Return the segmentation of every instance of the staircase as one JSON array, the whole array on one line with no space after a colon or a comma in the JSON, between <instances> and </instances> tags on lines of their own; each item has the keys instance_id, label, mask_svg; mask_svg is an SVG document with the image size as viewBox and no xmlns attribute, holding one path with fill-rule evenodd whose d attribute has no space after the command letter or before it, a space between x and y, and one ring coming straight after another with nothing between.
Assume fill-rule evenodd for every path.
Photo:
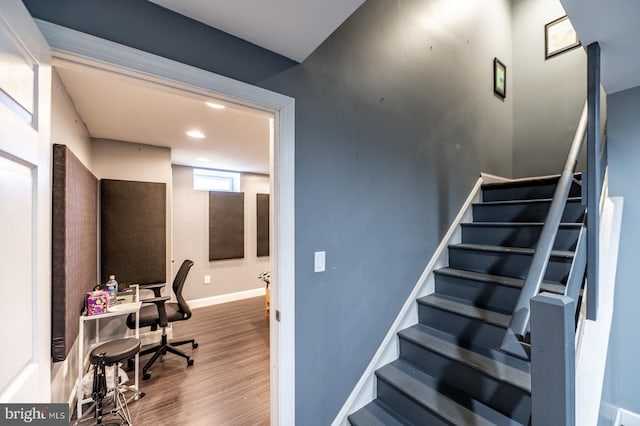
<instances>
[{"instance_id":1,"label":"staircase","mask_svg":"<svg viewBox=\"0 0 640 426\"><path fill-rule=\"evenodd\" d=\"M462 224L462 243L449 246L449 266L435 271L435 293L418 299L419 323L398 332L400 355L398 359L376 370L378 398L348 417L350 425L529 425L531 411L530 362L501 352L500 346L529 267L557 182L558 177L482 185L483 202L473 205L474 222ZM566 280L570 270L585 210L581 200L581 188L578 174L573 183L542 286L542 291L564 294Z\"/></svg>"}]
</instances>

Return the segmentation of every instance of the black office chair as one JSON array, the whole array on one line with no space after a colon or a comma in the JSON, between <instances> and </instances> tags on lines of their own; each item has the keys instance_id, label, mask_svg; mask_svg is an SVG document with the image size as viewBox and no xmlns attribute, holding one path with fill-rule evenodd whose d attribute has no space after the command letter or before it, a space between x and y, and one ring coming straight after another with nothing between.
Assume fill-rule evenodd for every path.
<instances>
[{"instance_id":1,"label":"black office chair","mask_svg":"<svg viewBox=\"0 0 640 426\"><path fill-rule=\"evenodd\" d=\"M161 296L161 290L164 286L164 283L140 285L140 289L154 290L154 297L149 299L142 299L143 305L140 310L139 327L146 327L150 326L152 330L156 330L158 326L162 328L162 335L160 344L140 351L140 355L154 354L143 367L143 379L150 378L149 369L160 356L169 352L187 359L187 366L192 366L194 362L190 356L175 347L190 343L195 350L198 346L194 339L172 342L167 342L166 329L169 323L179 321L188 320L192 315L189 307L181 294L189 271L195 262L189 260L185 260L175 276L172 286L173 291L176 295L177 303L171 302L169 296ZM127 319L127 326L135 330L135 314L130 314Z\"/></svg>"}]
</instances>

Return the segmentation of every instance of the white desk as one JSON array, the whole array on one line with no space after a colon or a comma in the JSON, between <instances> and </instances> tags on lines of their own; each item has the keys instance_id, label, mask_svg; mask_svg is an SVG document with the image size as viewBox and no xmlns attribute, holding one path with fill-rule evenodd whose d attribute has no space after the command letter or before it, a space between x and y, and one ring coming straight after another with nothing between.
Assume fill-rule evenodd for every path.
<instances>
[{"instance_id":1,"label":"white desk","mask_svg":"<svg viewBox=\"0 0 640 426\"><path fill-rule=\"evenodd\" d=\"M139 290L137 285L135 289L134 301L127 303L121 303L109 308L109 312L103 314L88 316L83 313L79 319L78 356L77 398L77 418L82 418L82 408L83 404L94 401L90 398L84 398L82 381L84 374L84 366L85 362L84 349L85 327L89 321L95 321L95 331L96 335L95 342L90 345L89 352L100 343L99 324L100 319L115 317L135 313L136 320L135 325L135 337L139 340L139 312L142 304L139 300ZM139 396L139 379L138 375L139 363L139 354L135 354L135 373L134 386L126 386L125 388L135 392L134 398L137 400Z\"/></svg>"}]
</instances>

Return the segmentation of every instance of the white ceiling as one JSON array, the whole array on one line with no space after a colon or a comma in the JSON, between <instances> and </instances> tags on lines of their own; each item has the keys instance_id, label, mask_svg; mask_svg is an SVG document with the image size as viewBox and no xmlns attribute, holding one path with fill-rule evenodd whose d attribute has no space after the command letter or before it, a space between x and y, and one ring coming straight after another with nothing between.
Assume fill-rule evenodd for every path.
<instances>
[{"instance_id":1,"label":"white ceiling","mask_svg":"<svg viewBox=\"0 0 640 426\"><path fill-rule=\"evenodd\" d=\"M151 83L72 63L66 62L55 66L81 117L93 138L111 139L158 146L171 147L172 164L269 174L270 113L254 110L227 102L223 102ZM203 139L195 139L186 135L187 130L198 129L207 136ZM206 105L205 101L213 101L226 106L224 110L212 109ZM202 158L210 160L206 163Z\"/></svg>"},{"instance_id":2,"label":"white ceiling","mask_svg":"<svg viewBox=\"0 0 640 426\"><path fill-rule=\"evenodd\" d=\"M149 0L161 6L243 39L294 60L301 62L305 59L365 1L363 0L240 0L233 1L224 0Z\"/></svg>"},{"instance_id":3,"label":"white ceiling","mask_svg":"<svg viewBox=\"0 0 640 426\"><path fill-rule=\"evenodd\" d=\"M561 0L563 5L573 24L583 45L586 46L594 41L599 41L601 49L601 75L602 83L608 93L613 93L640 85L640 25L638 21L640 17L640 0L619 0L613 1L591 0Z\"/></svg>"}]
</instances>

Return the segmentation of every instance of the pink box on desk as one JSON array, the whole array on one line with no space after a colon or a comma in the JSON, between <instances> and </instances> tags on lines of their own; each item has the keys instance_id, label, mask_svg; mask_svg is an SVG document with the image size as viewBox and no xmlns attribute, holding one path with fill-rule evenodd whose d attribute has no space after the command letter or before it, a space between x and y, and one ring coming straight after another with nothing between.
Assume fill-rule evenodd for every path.
<instances>
[{"instance_id":1,"label":"pink box on desk","mask_svg":"<svg viewBox=\"0 0 640 426\"><path fill-rule=\"evenodd\" d=\"M99 290L97 291L87 292L86 299L86 311L88 316L102 314L107 313L109 305L109 294L107 291Z\"/></svg>"}]
</instances>

